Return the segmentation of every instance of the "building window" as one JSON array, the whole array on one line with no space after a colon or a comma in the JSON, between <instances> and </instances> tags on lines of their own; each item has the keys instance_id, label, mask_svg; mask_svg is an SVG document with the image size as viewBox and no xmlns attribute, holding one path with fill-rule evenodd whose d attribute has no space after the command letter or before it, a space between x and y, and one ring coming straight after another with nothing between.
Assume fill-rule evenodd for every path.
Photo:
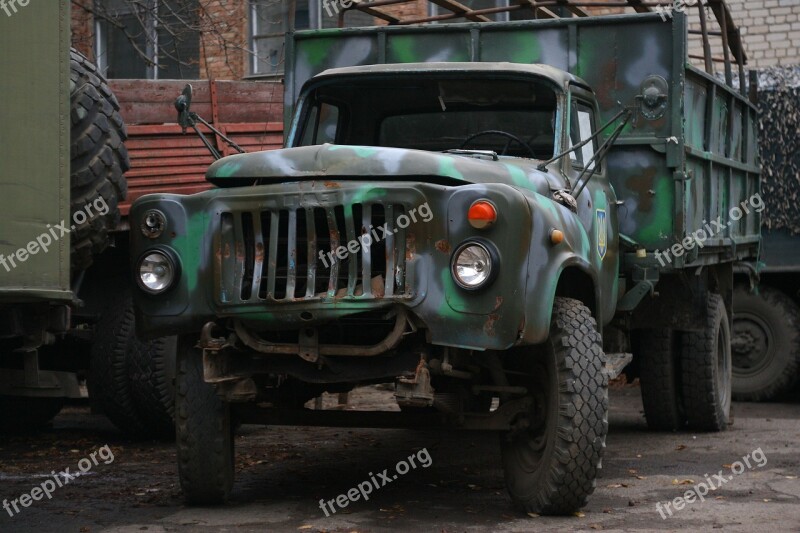
<instances>
[{"instance_id":1,"label":"building window","mask_svg":"<svg viewBox=\"0 0 800 533\"><path fill-rule=\"evenodd\" d=\"M95 49L98 66L107 78L124 79L194 79L199 78L199 52L200 48L199 17L199 0L95 0Z\"/></svg>"},{"instance_id":2,"label":"building window","mask_svg":"<svg viewBox=\"0 0 800 533\"><path fill-rule=\"evenodd\" d=\"M509 0L461 0L459 3L473 10L478 10L509 6ZM451 10L443 8L430 1L429 6L429 16L435 16L451 14ZM509 12L502 12L486 15L485 16L495 22L502 22L510 20ZM437 23L461 23L470 21L463 18L454 18L440 21Z\"/></svg>"}]
</instances>

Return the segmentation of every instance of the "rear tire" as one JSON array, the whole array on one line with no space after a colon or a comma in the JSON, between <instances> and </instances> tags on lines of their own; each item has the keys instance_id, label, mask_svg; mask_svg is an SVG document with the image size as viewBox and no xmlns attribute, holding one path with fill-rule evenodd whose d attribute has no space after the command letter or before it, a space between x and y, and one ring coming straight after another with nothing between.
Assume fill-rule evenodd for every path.
<instances>
[{"instance_id":1,"label":"rear tire","mask_svg":"<svg viewBox=\"0 0 800 533\"><path fill-rule=\"evenodd\" d=\"M143 342L134 336L128 351L132 398L141 417L146 420L156 434L167 437L174 435L174 388L176 337L165 337Z\"/></svg>"},{"instance_id":2,"label":"rear tire","mask_svg":"<svg viewBox=\"0 0 800 533\"><path fill-rule=\"evenodd\" d=\"M234 446L230 407L217 396L213 387L204 381L202 353L194 347L197 338L184 336L179 338L177 351L178 369L176 380L176 429L179 478L186 502L193 505L214 505L224 503L229 497L234 481Z\"/></svg>"},{"instance_id":3,"label":"rear tire","mask_svg":"<svg viewBox=\"0 0 800 533\"><path fill-rule=\"evenodd\" d=\"M133 397L128 369L128 355L131 339L135 337L135 320L130 293L126 290L122 294L116 295L106 307L97 325L91 349L87 383L91 402L120 430L133 436L141 436L149 433L147 425L138 412Z\"/></svg>"},{"instance_id":4,"label":"rear tire","mask_svg":"<svg viewBox=\"0 0 800 533\"><path fill-rule=\"evenodd\" d=\"M772 400L793 389L800 375L800 307L787 295L777 290L764 286L759 287L759 294L752 293L742 285L734 290L733 309L733 398L742 401L761 401Z\"/></svg>"},{"instance_id":5,"label":"rear tire","mask_svg":"<svg viewBox=\"0 0 800 533\"><path fill-rule=\"evenodd\" d=\"M595 489L597 472L600 467L608 428L608 381L604 371L605 361L600 334L589 309L576 299L556 298L548 340L534 353L512 353L506 361L526 373L526 377L511 375L513 385L527 386L534 404L528 416L517 420L518 428L501 438L502 457L508 491L515 504L527 513L559 515L574 513L586 504L588 497Z\"/></svg>"},{"instance_id":6,"label":"rear tire","mask_svg":"<svg viewBox=\"0 0 800 533\"><path fill-rule=\"evenodd\" d=\"M679 376L680 342L680 334L670 329L663 328L651 330L641 330L637 332L636 354L638 358L642 400L647 424L652 431L676 431L685 425L685 418L681 404Z\"/></svg>"},{"instance_id":7,"label":"rear tire","mask_svg":"<svg viewBox=\"0 0 800 533\"><path fill-rule=\"evenodd\" d=\"M732 377L731 338L727 312L722 297L716 294L708 293L705 329L699 332L683 332L682 367L682 380L683 400L689 428L701 431L722 431L727 427L730 417L732 391L731 387Z\"/></svg>"}]
</instances>

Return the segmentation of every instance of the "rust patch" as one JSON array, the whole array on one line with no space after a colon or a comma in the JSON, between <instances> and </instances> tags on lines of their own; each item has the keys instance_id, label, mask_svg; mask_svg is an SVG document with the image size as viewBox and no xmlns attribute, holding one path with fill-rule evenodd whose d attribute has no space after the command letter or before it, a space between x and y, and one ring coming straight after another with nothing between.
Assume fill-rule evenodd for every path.
<instances>
[{"instance_id":1,"label":"rust patch","mask_svg":"<svg viewBox=\"0 0 800 533\"><path fill-rule=\"evenodd\" d=\"M326 181L323 183L326 188L340 188L341 186L341 184L337 182L330 181Z\"/></svg>"},{"instance_id":2,"label":"rust patch","mask_svg":"<svg viewBox=\"0 0 800 533\"><path fill-rule=\"evenodd\" d=\"M231 252L230 245L226 243L223 250L222 255L223 258L227 259L231 257Z\"/></svg>"},{"instance_id":3,"label":"rust patch","mask_svg":"<svg viewBox=\"0 0 800 533\"><path fill-rule=\"evenodd\" d=\"M256 242L255 252L255 256L257 261L259 262L263 262L265 251L264 244L260 242Z\"/></svg>"},{"instance_id":4,"label":"rust patch","mask_svg":"<svg viewBox=\"0 0 800 533\"><path fill-rule=\"evenodd\" d=\"M494 310L493 308L493 312L496 312L502 305L504 300L502 296L497 296L496 299L496 304Z\"/></svg>"},{"instance_id":5,"label":"rust patch","mask_svg":"<svg viewBox=\"0 0 800 533\"><path fill-rule=\"evenodd\" d=\"M412 233L406 236L406 251L405 255L406 257L406 261L411 261L416 253L415 241L415 237Z\"/></svg>"},{"instance_id":6,"label":"rust patch","mask_svg":"<svg viewBox=\"0 0 800 533\"><path fill-rule=\"evenodd\" d=\"M435 244L436 249L445 254L449 254L451 250L451 248L449 244L446 240L443 239L438 241Z\"/></svg>"},{"instance_id":7,"label":"rust patch","mask_svg":"<svg viewBox=\"0 0 800 533\"><path fill-rule=\"evenodd\" d=\"M496 331L495 326L500 317L500 315L496 313L491 313L488 317L485 323L484 322L483 330L486 335L493 337L496 335Z\"/></svg>"}]
</instances>

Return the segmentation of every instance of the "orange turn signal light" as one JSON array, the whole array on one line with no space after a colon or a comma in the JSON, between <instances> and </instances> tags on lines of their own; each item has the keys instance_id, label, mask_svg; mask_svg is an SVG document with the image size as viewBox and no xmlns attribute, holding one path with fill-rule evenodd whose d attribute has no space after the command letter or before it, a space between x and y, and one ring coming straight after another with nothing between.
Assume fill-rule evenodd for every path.
<instances>
[{"instance_id":1,"label":"orange turn signal light","mask_svg":"<svg viewBox=\"0 0 800 533\"><path fill-rule=\"evenodd\" d=\"M550 240L553 245L557 245L564 241L564 234L561 230L555 229L550 230Z\"/></svg>"},{"instance_id":2,"label":"orange turn signal light","mask_svg":"<svg viewBox=\"0 0 800 533\"><path fill-rule=\"evenodd\" d=\"M487 200L478 200L471 205L468 212L468 220L471 226L477 229L484 229L489 227L495 223L497 219L497 211L494 205Z\"/></svg>"}]
</instances>

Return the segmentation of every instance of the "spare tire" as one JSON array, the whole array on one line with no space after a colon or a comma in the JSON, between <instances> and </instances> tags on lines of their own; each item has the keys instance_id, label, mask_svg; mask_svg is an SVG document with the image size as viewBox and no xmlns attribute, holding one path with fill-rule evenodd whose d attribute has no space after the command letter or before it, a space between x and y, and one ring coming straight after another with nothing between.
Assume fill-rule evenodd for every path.
<instances>
[{"instance_id":1,"label":"spare tire","mask_svg":"<svg viewBox=\"0 0 800 533\"><path fill-rule=\"evenodd\" d=\"M127 197L127 184L123 174L131 167L124 143L127 137L126 128L119 112L119 104L105 80L87 58L72 49L70 55L71 147L71 221L71 265L73 273L83 271L92 264L94 256L105 250L109 242L109 233L120 221L119 203Z\"/></svg>"}]
</instances>

